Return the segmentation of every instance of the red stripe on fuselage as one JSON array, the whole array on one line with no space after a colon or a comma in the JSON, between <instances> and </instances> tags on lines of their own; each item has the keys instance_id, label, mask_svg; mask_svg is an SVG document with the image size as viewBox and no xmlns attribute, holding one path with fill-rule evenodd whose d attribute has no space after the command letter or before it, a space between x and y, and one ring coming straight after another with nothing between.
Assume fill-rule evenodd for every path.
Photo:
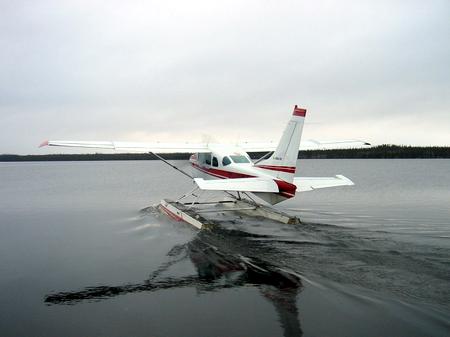
<instances>
[{"instance_id":1,"label":"red stripe on fuselage","mask_svg":"<svg viewBox=\"0 0 450 337\"><path fill-rule=\"evenodd\" d=\"M222 170L203 167L195 163L191 163L193 167L200 171L215 177L223 179L244 178L251 178L256 176ZM295 196L296 189L296 185L286 182L286 181L274 179L274 180L277 185L279 190L278 194L287 198L291 198ZM175 217L177 215L172 213ZM288 166L284 168L289 168Z\"/></svg>"},{"instance_id":2,"label":"red stripe on fuselage","mask_svg":"<svg viewBox=\"0 0 450 337\"><path fill-rule=\"evenodd\" d=\"M195 163L191 163L193 167L205 173L218 178L224 179L245 178L249 178L254 177L256 176L246 174L233 172L219 169L215 169L211 168L203 167Z\"/></svg>"},{"instance_id":3,"label":"red stripe on fuselage","mask_svg":"<svg viewBox=\"0 0 450 337\"><path fill-rule=\"evenodd\" d=\"M283 166L265 165L257 165L254 167L256 167L269 170L284 172L289 173L295 173L296 169L296 167L287 166Z\"/></svg>"}]
</instances>

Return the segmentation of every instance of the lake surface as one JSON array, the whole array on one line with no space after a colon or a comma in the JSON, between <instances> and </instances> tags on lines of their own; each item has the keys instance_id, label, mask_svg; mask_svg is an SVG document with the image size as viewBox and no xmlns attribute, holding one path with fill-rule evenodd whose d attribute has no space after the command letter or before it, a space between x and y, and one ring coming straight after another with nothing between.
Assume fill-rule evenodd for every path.
<instances>
[{"instance_id":1,"label":"lake surface","mask_svg":"<svg viewBox=\"0 0 450 337\"><path fill-rule=\"evenodd\" d=\"M157 161L0 163L0 336L450 336L450 160L301 160L299 166L301 176L346 175L355 182L355 186L307 192L279 205L281 209L302 218L302 225L286 225L258 219L235 218L210 231L198 231L189 225L172 221L151 208L140 211L164 198L176 198L194 186L182 175ZM176 165L187 166L187 162L180 162Z\"/></svg>"}]
</instances>

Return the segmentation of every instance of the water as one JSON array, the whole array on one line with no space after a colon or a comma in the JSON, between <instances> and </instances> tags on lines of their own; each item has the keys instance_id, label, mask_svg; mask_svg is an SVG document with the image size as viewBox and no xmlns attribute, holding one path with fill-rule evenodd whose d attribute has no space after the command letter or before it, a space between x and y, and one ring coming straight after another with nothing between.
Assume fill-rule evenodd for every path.
<instances>
[{"instance_id":1,"label":"water","mask_svg":"<svg viewBox=\"0 0 450 337\"><path fill-rule=\"evenodd\" d=\"M450 327L450 160L305 160L300 162L300 171L304 176L343 174L355 181L356 186L307 192L280 205L282 209L300 217L305 224L296 226L251 219L235 219L210 232L196 230L188 225L170 220L151 209L141 212L142 208L158 202L162 198L180 195L192 188L192 183L178 173L155 161L30 163L0 163L0 335L8 336L272 336L449 336Z\"/></svg>"}]
</instances>

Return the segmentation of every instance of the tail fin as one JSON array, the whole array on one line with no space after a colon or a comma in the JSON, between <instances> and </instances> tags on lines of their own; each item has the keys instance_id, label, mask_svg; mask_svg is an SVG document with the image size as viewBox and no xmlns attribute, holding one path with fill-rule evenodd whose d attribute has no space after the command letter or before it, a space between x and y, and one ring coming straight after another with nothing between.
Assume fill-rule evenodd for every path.
<instances>
[{"instance_id":1,"label":"tail fin","mask_svg":"<svg viewBox=\"0 0 450 337\"><path fill-rule=\"evenodd\" d=\"M297 159L304 122L306 114L306 109L301 109L296 104L291 118L283 133L275 152L267 159L260 162L255 166L273 173L274 177L281 179L288 182L292 183L295 175Z\"/></svg>"}]
</instances>

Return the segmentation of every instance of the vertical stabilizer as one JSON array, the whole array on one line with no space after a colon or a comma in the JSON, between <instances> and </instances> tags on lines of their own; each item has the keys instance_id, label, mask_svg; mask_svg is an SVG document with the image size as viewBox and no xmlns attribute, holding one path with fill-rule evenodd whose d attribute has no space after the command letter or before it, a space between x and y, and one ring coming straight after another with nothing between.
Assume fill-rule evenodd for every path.
<instances>
[{"instance_id":1,"label":"vertical stabilizer","mask_svg":"<svg viewBox=\"0 0 450 337\"><path fill-rule=\"evenodd\" d=\"M300 108L296 104L291 118L284 131L277 147L271 157L258 163L256 167L263 169L275 177L283 180L292 183L295 175L297 159L304 122L306 114L306 109Z\"/></svg>"}]
</instances>

